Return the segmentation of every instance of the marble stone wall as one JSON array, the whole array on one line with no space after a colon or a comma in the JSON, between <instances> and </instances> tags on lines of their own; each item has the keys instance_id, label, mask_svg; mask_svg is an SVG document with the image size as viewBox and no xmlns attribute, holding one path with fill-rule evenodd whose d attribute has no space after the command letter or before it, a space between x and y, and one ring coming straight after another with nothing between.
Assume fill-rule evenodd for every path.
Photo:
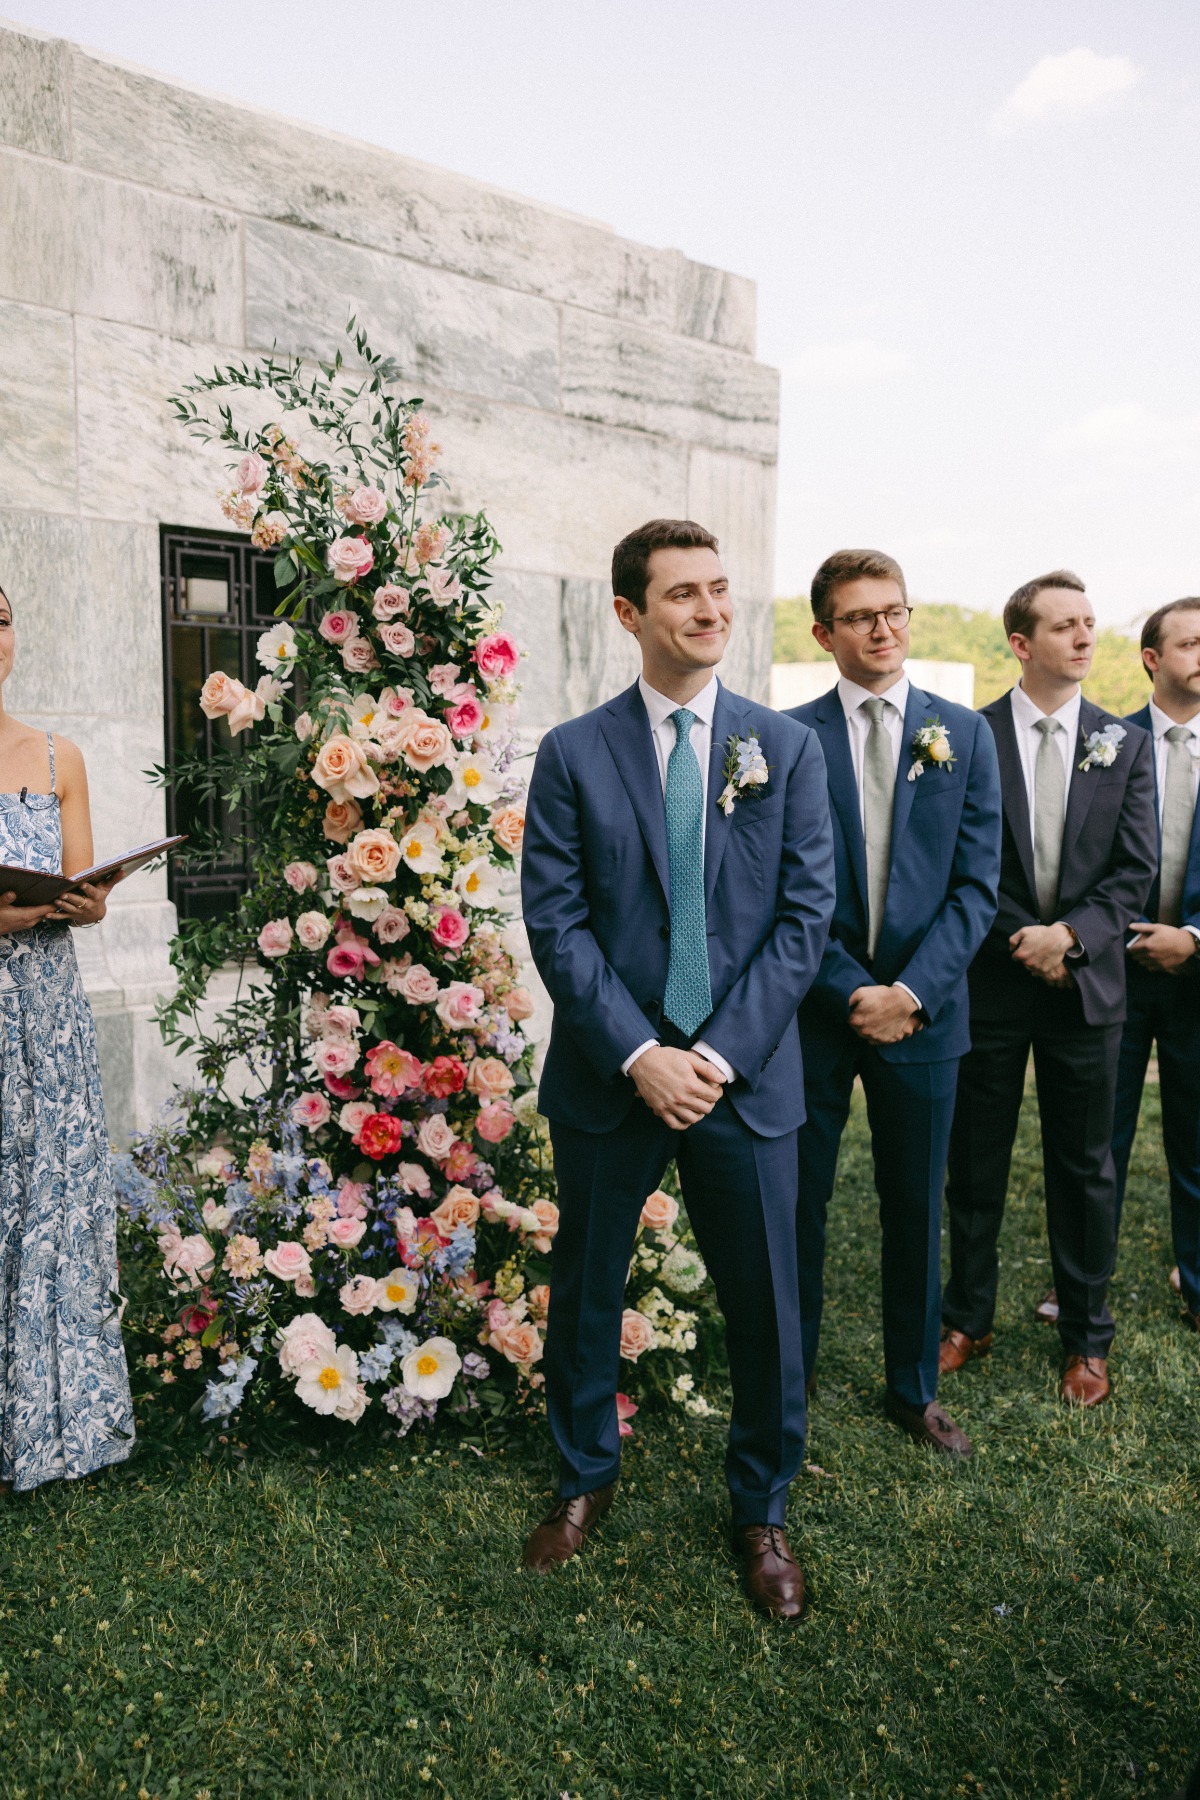
<instances>
[{"instance_id":1,"label":"marble stone wall","mask_svg":"<svg viewBox=\"0 0 1200 1800\"><path fill-rule=\"evenodd\" d=\"M499 588L529 654L523 719L535 731L599 702L632 678L631 646L612 619L607 578L612 543L646 516L695 516L719 533L740 609L727 679L764 700L769 680L778 376L754 358L755 291L747 279L623 239L607 227L401 156L197 90L22 27L0 27L0 583L15 601L20 660L6 697L13 711L75 737L89 760L98 855L159 833L163 799L143 773L164 756L158 526L223 527L215 496L223 471L218 458L175 427L165 397L197 370L271 346L327 354L352 311L438 416L452 507L487 508L504 546ZM149 1013L170 979L166 950L175 920L162 874L137 876L118 890L105 923L77 940L98 1023L111 1125L118 1137L150 1117L174 1075Z\"/></svg>"}]
</instances>

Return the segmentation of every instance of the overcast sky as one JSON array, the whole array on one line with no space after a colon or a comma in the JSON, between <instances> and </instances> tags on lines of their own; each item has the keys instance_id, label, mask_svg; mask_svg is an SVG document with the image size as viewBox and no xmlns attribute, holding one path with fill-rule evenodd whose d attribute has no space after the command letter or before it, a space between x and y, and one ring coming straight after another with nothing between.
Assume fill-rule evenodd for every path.
<instances>
[{"instance_id":1,"label":"overcast sky","mask_svg":"<svg viewBox=\"0 0 1200 1800\"><path fill-rule=\"evenodd\" d=\"M1006 0L1003 6L948 0L588 0L254 0L0 0L7 15L227 94L376 142L611 223L620 233L753 276L759 291L759 355L784 371L777 592L802 591L820 558L841 544L875 544L900 556L915 594L994 608L1028 576L1065 563L1084 574L1102 619L1120 624L1166 599L1200 591L1200 154L1200 4L1180 0Z\"/></svg>"}]
</instances>

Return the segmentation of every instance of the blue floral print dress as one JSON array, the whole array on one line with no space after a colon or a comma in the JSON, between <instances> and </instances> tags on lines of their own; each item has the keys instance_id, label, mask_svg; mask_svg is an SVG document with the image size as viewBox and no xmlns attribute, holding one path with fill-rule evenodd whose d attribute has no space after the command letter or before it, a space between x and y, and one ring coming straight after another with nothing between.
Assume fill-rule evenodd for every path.
<instances>
[{"instance_id":1,"label":"blue floral print dress","mask_svg":"<svg viewBox=\"0 0 1200 1800\"><path fill-rule=\"evenodd\" d=\"M19 1492L53 1479L78 1477L129 1456L134 1436L132 1406L118 1313L114 1194L92 1015L82 986L69 926L43 921L29 930L0 936L0 1478ZM0 794L0 863L57 872L61 869L62 835L50 737L50 794Z\"/></svg>"}]
</instances>

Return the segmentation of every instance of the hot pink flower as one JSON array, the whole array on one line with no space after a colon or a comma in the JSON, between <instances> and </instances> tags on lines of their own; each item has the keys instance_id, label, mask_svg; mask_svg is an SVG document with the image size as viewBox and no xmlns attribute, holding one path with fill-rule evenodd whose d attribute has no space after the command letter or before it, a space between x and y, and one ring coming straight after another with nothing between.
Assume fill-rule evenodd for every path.
<instances>
[{"instance_id":1,"label":"hot pink flower","mask_svg":"<svg viewBox=\"0 0 1200 1800\"><path fill-rule=\"evenodd\" d=\"M491 682L509 677L515 672L519 661L519 653L515 641L508 633L500 632L480 640L475 649L474 658L476 665L487 681Z\"/></svg>"},{"instance_id":2,"label":"hot pink flower","mask_svg":"<svg viewBox=\"0 0 1200 1800\"><path fill-rule=\"evenodd\" d=\"M374 565L374 552L369 542L361 536L346 536L334 540L327 549L326 560L331 573L336 581L346 586L361 580Z\"/></svg>"},{"instance_id":3,"label":"hot pink flower","mask_svg":"<svg viewBox=\"0 0 1200 1800\"><path fill-rule=\"evenodd\" d=\"M457 1056L437 1055L423 1071L421 1081L424 1091L434 1097L446 1098L463 1090L466 1078L466 1066Z\"/></svg>"},{"instance_id":4,"label":"hot pink flower","mask_svg":"<svg viewBox=\"0 0 1200 1800\"><path fill-rule=\"evenodd\" d=\"M328 642L335 645L341 645L358 636L360 631L360 621L357 613L344 609L333 609L325 613L318 624L318 634Z\"/></svg>"},{"instance_id":5,"label":"hot pink flower","mask_svg":"<svg viewBox=\"0 0 1200 1800\"><path fill-rule=\"evenodd\" d=\"M619 1437L629 1437L634 1435L634 1429L628 1421L639 1411L638 1406L623 1393L618 1392L615 1397L617 1413L619 1424Z\"/></svg>"},{"instance_id":6,"label":"hot pink flower","mask_svg":"<svg viewBox=\"0 0 1200 1800\"><path fill-rule=\"evenodd\" d=\"M453 736L460 738L467 738L476 734L482 727L484 720L484 709L477 695L472 694L470 698L462 699L448 709L445 716L446 726Z\"/></svg>"},{"instance_id":7,"label":"hot pink flower","mask_svg":"<svg viewBox=\"0 0 1200 1800\"><path fill-rule=\"evenodd\" d=\"M417 1134L417 1148L433 1162L441 1162L449 1155L452 1148L459 1141L443 1115L435 1112L423 1120Z\"/></svg>"},{"instance_id":8,"label":"hot pink flower","mask_svg":"<svg viewBox=\"0 0 1200 1800\"><path fill-rule=\"evenodd\" d=\"M296 893L302 893L316 886L319 878L318 870L311 862L293 861L286 865L284 871L284 879Z\"/></svg>"},{"instance_id":9,"label":"hot pink flower","mask_svg":"<svg viewBox=\"0 0 1200 1800\"><path fill-rule=\"evenodd\" d=\"M389 1114L380 1112L374 1114L363 1123L357 1138L358 1144L365 1154L376 1161L399 1150L404 1140L401 1121Z\"/></svg>"},{"instance_id":10,"label":"hot pink flower","mask_svg":"<svg viewBox=\"0 0 1200 1800\"><path fill-rule=\"evenodd\" d=\"M314 1132L329 1121L331 1111L328 1100L325 1096L317 1092L308 1092L297 1097L290 1110L290 1116L293 1123Z\"/></svg>"},{"instance_id":11,"label":"hot pink flower","mask_svg":"<svg viewBox=\"0 0 1200 1800\"><path fill-rule=\"evenodd\" d=\"M290 949L293 941L293 929L288 919L278 919L267 922L260 930L257 941L260 952L266 957L278 958L286 955Z\"/></svg>"},{"instance_id":12,"label":"hot pink flower","mask_svg":"<svg viewBox=\"0 0 1200 1800\"><path fill-rule=\"evenodd\" d=\"M356 1099L361 1093L361 1087L348 1077L329 1075L324 1077L327 1090L336 1098L347 1101Z\"/></svg>"},{"instance_id":13,"label":"hot pink flower","mask_svg":"<svg viewBox=\"0 0 1200 1800\"><path fill-rule=\"evenodd\" d=\"M338 941L328 954L325 965L334 977L362 979L365 966L377 966L380 959L366 940L350 930L338 933Z\"/></svg>"},{"instance_id":14,"label":"hot pink flower","mask_svg":"<svg viewBox=\"0 0 1200 1800\"><path fill-rule=\"evenodd\" d=\"M474 1175L479 1165L479 1159L474 1150L463 1140L458 1140L451 1148L442 1165L442 1172L446 1179L452 1182L464 1182Z\"/></svg>"},{"instance_id":15,"label":"hot pink flower","mask_svg":"<svg viewBox=\"0 0 1200 1800\"><path fill-rule=\"evenodd\" d=\"M410 596L407 590L397 585L389 583L380 586L375 593L372 610L377 621L385 621L407 613L410 605Z\"/></svg>"},{"instance_id":16,"label":"hot pink flower","mask_svg":"<svg viewBox=\"0 0 1200 1800\"><path fill-rule=\"evenodd\" d=\"M470 928L465 918L457 910L447 907L442 907L437 914L431 935L433 939L439 946L449 949L459 949L467 940L470 934Z\"/></svg>"}]
</instances>

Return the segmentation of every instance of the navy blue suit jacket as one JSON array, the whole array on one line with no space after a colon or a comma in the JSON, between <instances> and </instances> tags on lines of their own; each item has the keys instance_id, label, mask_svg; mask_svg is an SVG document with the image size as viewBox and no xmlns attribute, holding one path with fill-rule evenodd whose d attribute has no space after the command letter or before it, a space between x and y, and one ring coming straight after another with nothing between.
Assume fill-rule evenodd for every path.
<instances>
[{"instance_id":1,"label":"navy blue suit jacket","mask_svg":"<svg viewBox=\"0 0 1200 1800\"><path fill-rule=\"evenodd\" d=\"M619 1125L636 1097L632 1080L619 1072L628 1055L660 1030L669 959L669 871L662 785L648 717L636 683L610 702L552 730L542 739L529 789L522 859L523 911L535 962L554 1002L553 1026L539 1089L539 1108L551 1119L593 1133ZM762 1136L779 1136L804 1122L803 1080L796 1011L820 964L834 902L833 852L822 751L814 734L780 714L719 687L713 723L704 855L712 1013L698 1034L736 1070L728 1097L745 1124ZM743 795L727 817L717 804L729 738L758 735L771 775L757 796Z\"/></svg>"},{"instance_id":2,"label":"navy blue suit jacket","mask_svg":"<svg viewBox=\"0 0 1200 1800\"><path fill-rule=\"evenodd\" d=\"M979 714L910 685L894 800L890 870L885 909L873 960L867 953L866 857L859 798L845 714L836 688L789 714L816 732L826 756L835 835L837 906L821 969L800 1012L801 1037L810 1058L822 1033L847 1030L850 996L858 987L902 981L921 1000L928 1022L923 1030L877 1052L888 1061L933 1062L962 1056L970 1046L966 973L995 916L1000 865L1001 797L994 740ZM912 736L935 716L946 726L955 760L951 768L928 767L910 782Z\"/></svg>"},{"instance_id":3,"label":"navy blue suit jacket","mask_svg":"<svg viewBox=\"0 0 1200 1800\"><path fill-rule=\"evenodd\" d=\"M1182 906L1182 923L1200 930L1200 803L1194 813L1188 861L1186 867ZM1128 722L1143 729L1153 737L1153 723L1148 705L1128 716ZM1159 901L1159 878L1157 870L1146 906L1146 916L1152 919L1157 918ZM1156 820L1159 815L1158 787L1155 781L1155 802ZM1159 846L1161 858L1161 821Z\"/></svg>"}]
</instances>

